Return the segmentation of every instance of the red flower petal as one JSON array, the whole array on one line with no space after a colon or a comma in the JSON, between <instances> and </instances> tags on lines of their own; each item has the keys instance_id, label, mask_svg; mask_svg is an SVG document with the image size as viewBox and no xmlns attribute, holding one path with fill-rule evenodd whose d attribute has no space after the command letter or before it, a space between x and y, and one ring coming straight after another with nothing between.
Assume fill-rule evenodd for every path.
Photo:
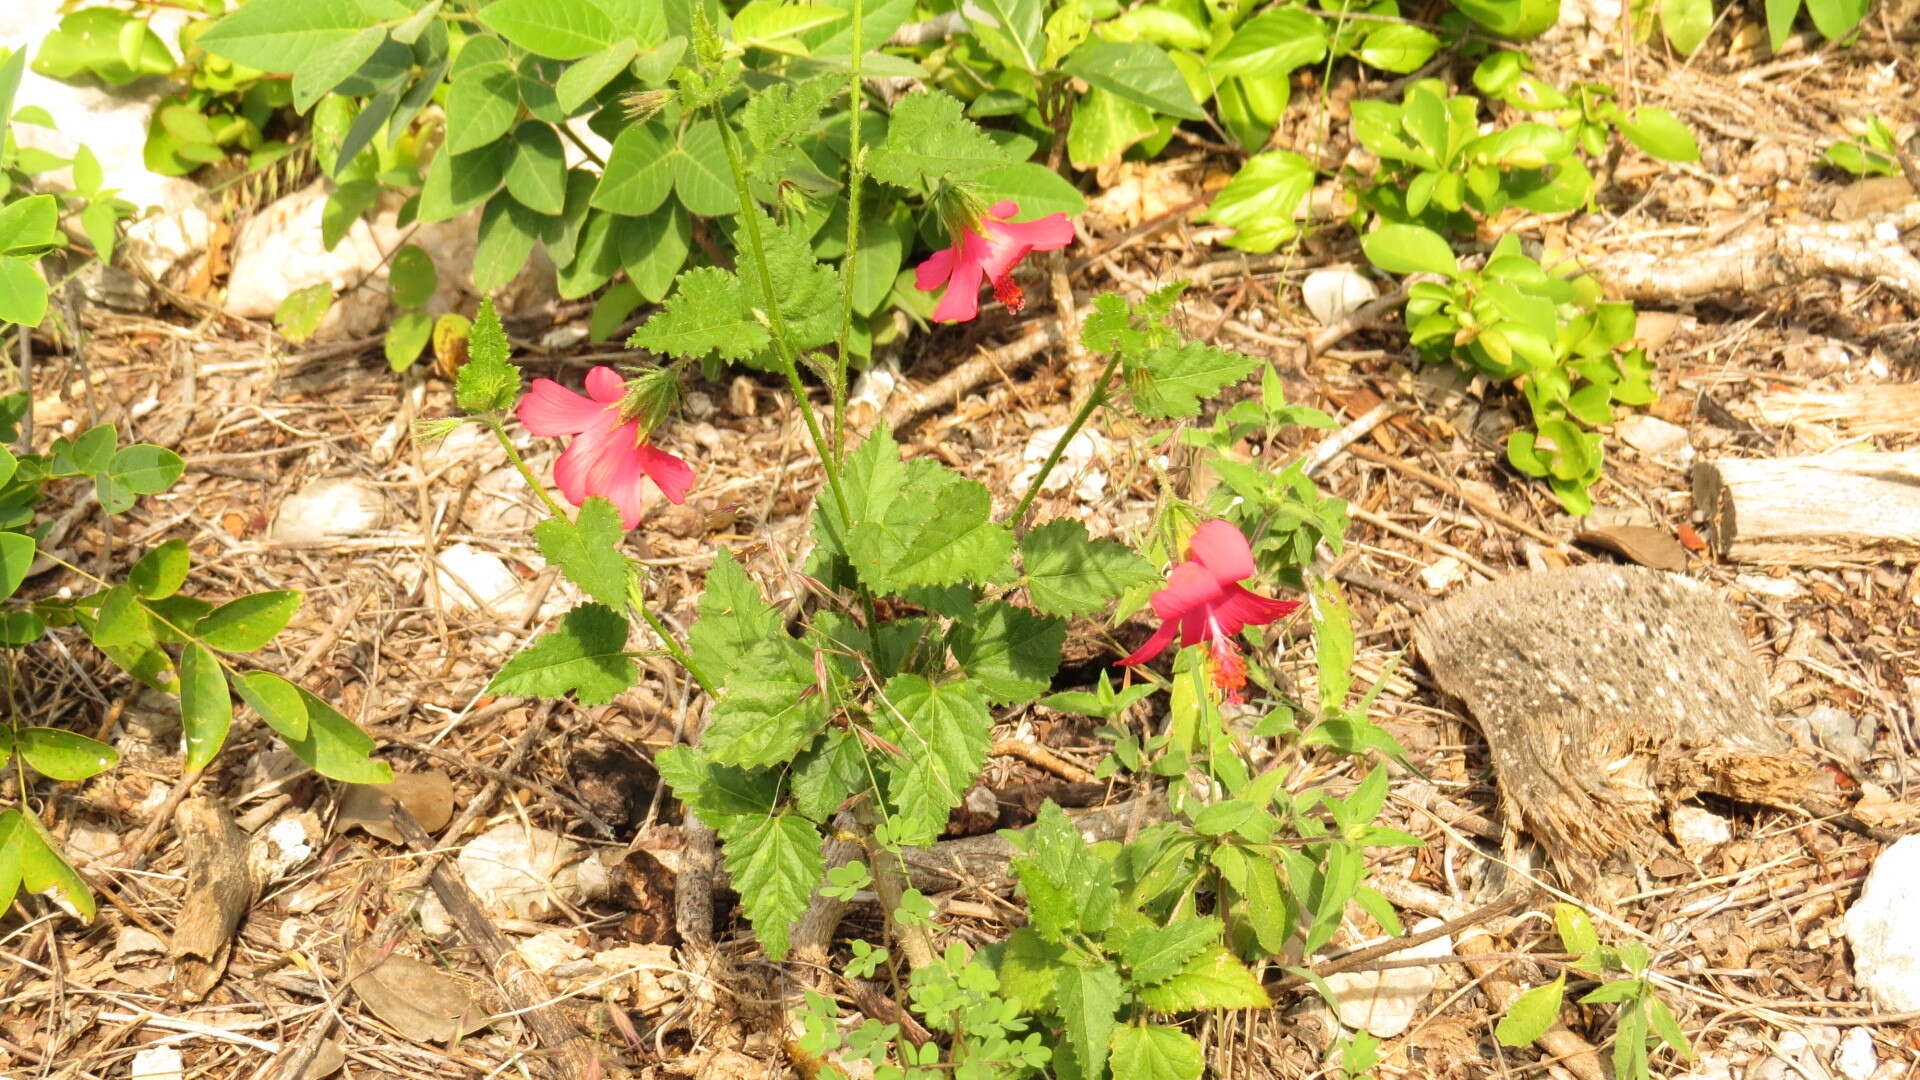
<instances>
[{"instance_id":1,"label":"red flower petal","mask_svg":"<svg viewBox=\"0 0 1920 1080\"><path fill-rule=\"evenodd\" d=\"M555 480L570 502L578 506L590 495L612 496L617 472L623 460L633 456L638 440L636 424L608 425L583 432L565 450L555 464Z\"/></svg>"},{"instance_id":2,"label":"red flower petal","mask_svg":"<svg viewBox=\"0 0 1920 1080\"><path fill-rule=\"evenodd\" d=\"M915 274L915 286L920 291L933 291L946 285L952 273L959 251L957 247L950 247L935 253L916 267Z\"/></svg>"},{"instance_id":3,"label":"red flower petal","mask_svg":"<svg viewBox=\"0 0 1920 1080\"><path fill-rule=\"evenodd\" d=\"M1119 662L1119 664L1129 666L1147 662L1158 656L1172 640L1178 628L1175 620L1165 621L1140 648Z\"/></svg>"},{"instance_id":4,"label":"red flower petal","mask_svg":"<svg viewBox=\"0 0 1920 1080\"><path fill-rule=\"evenodd\" d=\"M1168 584L1153 594L1151 600L1154 611L1164 619L1178 619L1194 611L1211 605L1219 595L1219 584L1200 564L1190 561L1176 565L1169 575Z\"/></svg>"},{"instance_id":5,"label":"red flower petal","mask_svg":"<svg viewBox=\"0 0 1920 1080\"><path fill-rule=\"evenodd\" d=\"M1226 635L1236 635L1248 625L1266 625L1292 612L1300 606L1300 601L1281 601L1257 595L1236 584L1225 586L1218 601L1211 606L1211 615Z\"/></svg>"},{"instance_id":6,"label":"red flower petal","mask_svg":"<svg viewBox=\"0 0 1920 1080\"><path fill-rule=\"evenodd\" d=\"M607 411L607 406L566 388L550 379L536 378L529 390L516 405L516 415L528 432L537 436L555 436L576 435L602 422Z\"/></svg>"},{"instance_id":7,"label":"red flower petal","mask_svg":"<svg viewBox=\"0 0 1920 1080\"><path fill-rule=\"evenodd\" d=\"M1238 529L1224 520L1215 519L1202 524L1196 531L1189 542L1189 559L1206 568L1213 578L1222 585L1243 580L1255 574L1255 566L1248 541Z\"/></svg>"},{"instance_id":8,"label":"red flower petal","mask_svg":"<svg viewBox=\"0 0 1920 1080\"><path fill-rule=\"evenodd\" d=\"M586 377L586 388L591 397L603 403L617 403L624 396L625 390L624 380L611 368L603 365L592 368Z\"/></svg>"},{"instance_id":9,"label":"red flower petal","mask_svg":"<svg viewBox=\"0 0 1920 1080\"><path fill-rule=\"evenodd\" d=\"M659 487L667 499L676 505L684 503L688 491L694 482L696 475L692 467L683 460L672 454L644 443L639 449L639 461L644 471Z\"/></svg>"}]
</instances>

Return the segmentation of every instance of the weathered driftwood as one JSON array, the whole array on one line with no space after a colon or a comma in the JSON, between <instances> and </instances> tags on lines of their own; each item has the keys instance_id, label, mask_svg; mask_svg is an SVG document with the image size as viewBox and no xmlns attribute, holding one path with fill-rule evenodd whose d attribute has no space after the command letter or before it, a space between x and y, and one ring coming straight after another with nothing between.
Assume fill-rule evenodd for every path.
<instances>
[{"instance_id":1,"label":"weathered driftwood","mask_svg":"<svg viewBox=\"0 0 1920 1080\"><path fill-rule=\"evenodd\" d=\"M1415 627L1415 647L1443 690L1463 701L1488 741L1501 795L1578 891L1602 901L1614 878L1671 846L1658 828L1668 807L1701 791L1768 805L1797 805L1813 790L1819 773L1773 723L1763 677L1731 606L1712 589L1673 574L1636 567L1593 565L1517 575L1465 590L1423 613Z\"/></svg>"},{"instance_id":2,"label":"weathered driftwood","mask_svg":"<svg viewBox=\"0 0 1920 1080\"><path fill-rule=\"evenodd\" d=\"M258 894L247 861L248 841L224 805L213 799L197 797L184 800L173 815L186 867L186 889L170 949L178 964L178 992L186 1001L204 1001L226 969L236 929Z\"/></svg>"},{"instance_id":3,"label":"weathered driftwood","mask_svg":"<svg viewBox=\"0 0 1920 1080\"><path fill-rule=\"evenodd\" d=\"M1920 557L1920 452L1847 451L1808 457L1764 459L1722 459L1696 464L1691 477L1695 504L1708 515L1711 543L1717 555L1729 561L1778 565L1855 565L1887 561L1910 562Z\"/></svg>"}]
</instances>

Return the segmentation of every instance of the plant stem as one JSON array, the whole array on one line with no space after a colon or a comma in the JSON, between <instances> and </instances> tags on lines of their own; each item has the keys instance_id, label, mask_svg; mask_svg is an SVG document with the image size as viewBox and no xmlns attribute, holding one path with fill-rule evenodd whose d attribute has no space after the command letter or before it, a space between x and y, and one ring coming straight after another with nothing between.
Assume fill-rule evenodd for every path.
<instances>
[{"instance_id":1,"label":"plant stem","mask_svg":"<svg viewBox=\"0 0 1920 1080\"><path fill-rule=\"evenodd\" d=\"M849 518L848 505L841 486L837 458L832 455L804 384L800 378L798 359L774 290L764 244L759 225L757 205L753 199L728 116L715 104L713 112L736 188L741 224L754 272L759 280L761 296L765 297L770 331L782 367L817 453L825 469L829 489L843 521Z\"/></svg>"},{"instance_id":2,"label":"plant stem","mask_svg":"<svg viewBox=\"0 0 1920 1080\"><path fill-rule=\"evenodd\" d=\"M662 641L668 653L682 666L709 697L718 699L717 688L694 663L690 655L674 637L660 619L651 612L640 589L640 578L637 574L629 577L628 594L628 606L639 615Z\"/></svg>"},{"instance_id":3,"label":"plant stem","mask_svg":"<svg viewBox=\"0 0 1920 1080\"><path fill-rule=\"evenodd\" d=\"M843 304L831 388L833 407L833 447L837 461L845 450L848 367L860 233L860 190L864 174L861 120L864 98L861 76L863 0L852 0L851 7L849 97L849 154L848 205L846 244L841 266Z\"/></svg>"},{"instance_id":4,"label":"plant stem","mask_svg":"<svg viewBox=\"0 0 1920 1080\"><path fill-rule=\"evenodd\" d=\"M483 420L503 447L511 463L517 470L531 489L542 499L553 517L565 519L566 515L563 509L534 475L514 446L503 425L497 417L488 415Z\"/></svg>"},{"instance_id":5,"label":"plant stem","mask_svg":"<svg viewBox=\"0 0 1920 1080\"><path fill-rule=\"evenodd\" d=\"M1088 396L1070 422L1066 430L1050 451L1041 468L1028 487L1012 515L1010 525L1017 535L1022 531L1024 520L1043 484L1057 464L1067 446L1082 428L1095 408L1105 401L1107 386L1120 364L1120 355L1116 351L1096 380Z\"/></svg>"}]
</instances>

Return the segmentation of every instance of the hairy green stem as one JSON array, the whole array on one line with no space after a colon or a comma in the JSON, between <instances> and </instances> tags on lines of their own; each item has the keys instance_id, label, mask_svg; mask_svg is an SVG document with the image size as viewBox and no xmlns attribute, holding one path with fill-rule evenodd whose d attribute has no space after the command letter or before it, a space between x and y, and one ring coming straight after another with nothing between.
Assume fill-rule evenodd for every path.
<instances>
[{"instance_id":1,"label":"hairy green stem","mask_svg":"<svg viewBox=\"0 0 1920 1080\"><path fill-rule=\"evenodd\" d=\"M848 208L846 245L841 266L843 305L831 388L833 407L833 446L837 462L845 450L848 369L850 361L849 351L854 310L856 271L860 240L860 190L864 174L861 120L864 98L861 76L863 0L852 0L851 7L849 97L849 149Z\"/></svg>"},{"instance_id":2,"label":"hairy green stem","mask_svg":"<svg viewBox=\"0 0 1920 1080\"><path fill-rule=\"evenodd\" d=\"M817 453L824 466L829 489L843 521L849 518L849 509L841 484L837 459L830 450L804 384L800 378L798 358L772 283L766 252L753 199L729 119L716 103L712 110L735 184L742 228L754 272L759 280L761 296L765 297L770 331L782 367Z\"/></svg>"},{"instance_id":3,"label":"hairy green stem","mask_svg":"<svg viewBox=\"0 0 1920 1080\"><path fill-rule=\"evenodd\" d=\"M1016 534L1022 531L1024 520L1043 484L1057 464L1065 449L1081 429L1096 408L1106 400L1106 389L1120 363L1120 355L1116 351L1096 380L1087 398L1076 413L1062 436L1053 447L1015 509L1009 524Z\"/></svg>"},{"instance_id":4,"label":"hairy green stem","mask_svg":"<svg viewBox=\"0 0 1920 1080\"><path fill-rule=\"evenodd\" d=\"M564 510L532 472L514 446L501 421L496 416L488 415L482 418L502 446L511 463L521 475L528 486L543 500L551 516L566 519Z\"/></svg>"}]
</instances>

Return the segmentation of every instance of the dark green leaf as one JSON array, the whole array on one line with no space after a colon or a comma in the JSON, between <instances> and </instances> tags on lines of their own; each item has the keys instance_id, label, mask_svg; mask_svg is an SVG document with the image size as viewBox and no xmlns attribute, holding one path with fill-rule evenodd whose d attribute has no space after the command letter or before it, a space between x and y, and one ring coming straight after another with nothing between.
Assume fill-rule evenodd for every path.
<instances>
[{"instance_id":1,"label":"dark green leaf","mask_svg":"<svg viewBox=\"0 0 1920 1080\"><path fill-rule=\"evenodd\" d=\"M274 732L290 742L306 739L309 729L309 718L305 700L299 687L270 672L256 671L243 674L237 673L232 676L231 686Z\"/></svg>"},{"instance_id":2,"label":"dark green leaf","mask_svg":"<svg viewBox=\"0 0 1920 1080\"><path fill-rule=\"evenodd\" d=\"M1064 1024L1067 1039L1078 1062L1084 1063L1084 1077L1095 1078L1102 1075L1116 1024L1116 1016L1124 1000L1122 979L1111 963L1090 967L1062 967L1057 975L1055 990L1056 1009ZM1130 1076L1115 1080L1133 1080Z\"/></svg>"},{"instance_id":3,"label":"dark green leaf","mask_svg":"<svg viewBox=\"0 0 1920 1080\"><path fill-rule=\"evenodd\" d=\"M285 627L299 606L303 595L297 591L288 590L261 593L237 599L222 605L206 616L192 630L208 646L230 652L248 652L264 647Z\"/></svg>"},{"instance_id":4,"label":"dark green leaf","mask_svg":"<svg viewBox=\"0 0 1920 1080\"><path fill-rule=\"evenodd\" d=\"M1011 162L1009 155L970 120L964 118L959 101L940 91L928 91L907 96L894 107L886 138L871 150L870 170L875 179L918 193L928 193L941 180L966 181Z\"/></svg>"},{"instance_id":5,"label":"dark green leaf","mask_svg":"<svg viewBox=\"0 0 1920 1080\"><path fill-rule=\"evenodd\" d=\"M699 603L699 617L687 635L694 661L704 670L715 673L729 687L735 675L750 674L743 661L755 646L784 634L780 613L764 600L758 588L741 567L730 550L722 548L709 571Z\"/></svg>"},{"instance_id":6,"label":"dark green leaf","mask_svg":"<svg viewBox=\"0 0 1920 1080\"><path fill-rule=\"evenodd\" d=\"M1062 518L1030 531L1019 543L1028 586L1035 608L1063 616L1085 615L1098 610L1127 589L1159 580L1153 565L1132 550L1110 540L1091 540L1081 522Z\"/></svg>"},{"instance_id":7,"label":"dark green leaf","mask_svg":"<svg viewBox=\"0 0 1920 1080\"><path fill-rule=\"evenodd\" d=\"M623 128L614 141L608 155L607 166L592 194L590 205L617 213L638 216L652 213L667 198L673 183L673 164L666 139L657 124L632 124Z\"/></svg>"},{"instance_id":8,"label":"dark green leaf","mask_svg":"<svg viewBox=\"0 0 1920 1080\"><path fill-rule=\"evenodd\" d=\"M573 691L581 705L605 704L637 681L640 672L626 650L629 627L626 617L603 605L590 603L575 608L562 618L561 626L545 634L508 661L488 684L487 692L556 698Z\"/></svg>"},{"instance_id":9,"label":"dark green leaf","mask_svg":"<svg viewBox=\"0 0 1920 1080\"><path fill-rule=\"evenodd\" d=\"M782 634L759 641L742 656L738 667L728 672L726 694L713 711L701 742L713 762L750 768L775 765L789 760L812 742L827 720L827 706L811 667L811 656L801 643Z\"/></svg>"},{"instance_id":10,"label":"dark green leaf","mask_svg":"<svg viewBox=\"0 0 1920 1080\"><path fill-rule=\"evenodd\" d=\"M1137 997L1141 1004L1157 1012L1182 1012L1206 1009L1268 1008L1272 1004L1264 988L1249 970L1221 945L1209 945L1201 950L1179 973L1157 985L1138 989Z\"/></svg>"},{"instance_id":11,"label":"dark green leaf","mask_svg":"<svg viewBox=\"0 0 1920 1080\"><path fill-rule=\"evenodd\" d=\"M985 762L992 720L980 688L967 679L935 685L919 675L895 675L885 686L882 703L872 717L876 731L901 751L898 756L887 755L882 764L888 779L888 793L897 813L888 821L890 841L908 845L930 844L944 828L950 810L959 804Z\"/></svg>"},{"instance_id":12,"label":"dark green leaf","mask_svg":"<svg viewBox=\"0 0 1920 1080\"><path fill-rule=\"evenodd\" d=\"M372 739L330 705L305 690L296 688L309 720L305 739L287 739L288 746L299 758L322 775L342 782L362 784L384 784L394 782L390 765L370 759L374 745Z\"/></svg>"},{"instance_id":13,"label":"dark green leaf","mask_svg":"<svg viewBox=\"0 0 1920 1080\"><path fill-rule=\"evenodd\" d=\"M183 647L179 671L182 718L187 750L185 767L190 771L202 769L214 760L224 743L232 723L232 704L226 680L219 661L213 653L199 643L190 643Z\"/></svg>"},{"instance_id":14,"label":"dark green leaf","mask_svg":"<svg viewBox=\"0 0 1920 1080\"><path fill-rule=\"evenodd\" d=\"M514 146L513 155L505 173L506 190L521 204L536 212L557 215L565 209L566 170L560 137L551 125L537 121L525 121L517 127L511 137Z\"/></svg>"},{"instance_id":15,"label":"dark green leaf","mask_svg":"<svg viewBox=\"0 0 1920 1080\"><path fill-rule=\"evenodd\" d=\"M990 701L1000 703L1030 700L1045 692L1059 665L1067 628L1065 620L1040 614L1000 601L982 604L971 620L954 626L950 644L956 660L978 683Z\"/></svg>"},{"instance_id":16,"label":"dark green leaf","mask_svg":"<svg viewBox=\"0 0 1920 1080\"><path fill-rule=\"evenodd\" d=\"M17 591L33 561L36 553L36 546L32 537L16 532L0 532L0 600L11 596Z\"/></svg>"}]
</instances>

